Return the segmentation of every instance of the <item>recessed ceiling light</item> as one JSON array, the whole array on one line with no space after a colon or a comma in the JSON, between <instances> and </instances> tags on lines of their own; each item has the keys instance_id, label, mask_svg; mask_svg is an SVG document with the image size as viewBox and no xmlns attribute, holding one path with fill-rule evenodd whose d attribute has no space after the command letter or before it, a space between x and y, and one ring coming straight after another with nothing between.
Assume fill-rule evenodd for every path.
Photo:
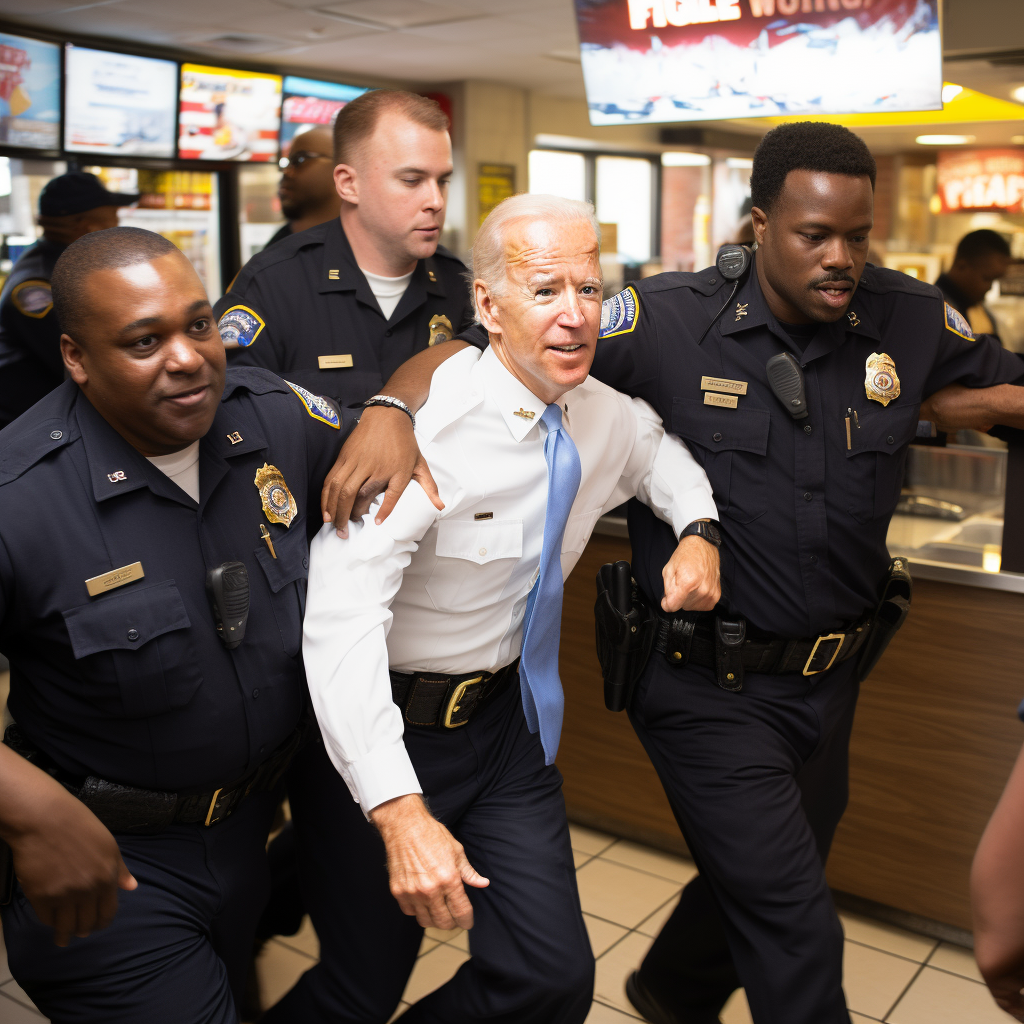
<instances>
[{"instance_id":1,"label":"recessed ceiling light","mask_svg":"<svg viewBox=\"0 0 1024 1024\"><path fill-rule=\"evenodd\" d=\"M1011 94L1013 98L1019 102L1024 103L1024 84L1014 89Z\"/></svg>"},{"instance_id":2,"label":"recessed ceiling light","mask_svg":"<svg viewBox=\"0 0 1024 1024\"><path fill-rule=\"evenodd\" d=\"M662 153L661 160L662 166L669 167L700 166L705 166L709 165L711 161L709 156L700 153L688 152L671 151Z\"/></svg>"},{"instance_id":3,"label":"recessed ceiling light","mask_svg":"<svg viewBox=\"0 0 1024 1024\"><path fill-rule=\"evenodd\" d=\"M957 97L963 90L962 86L951 83L945 83L942 88L941 97L943 103L949 103Z\"/></svg>"},{"instance_id":4,"label":"recessed ceiling light","mask_svg":"<svg viewBox=\"0 0 1024 1024\"><path fill-rule=\"evenodd\" d=\"M917 136L916 141L919 144L929 146L962 145L973 143L976 137L973 135L956 135L934 134L923 135Z\"/></svg>"}]
</instances>

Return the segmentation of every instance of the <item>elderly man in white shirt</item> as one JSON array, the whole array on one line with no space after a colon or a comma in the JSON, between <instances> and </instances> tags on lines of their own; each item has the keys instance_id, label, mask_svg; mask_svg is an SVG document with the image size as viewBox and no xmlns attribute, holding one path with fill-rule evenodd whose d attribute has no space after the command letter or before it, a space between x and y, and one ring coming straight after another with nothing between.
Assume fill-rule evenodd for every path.
<instances>
[{"instance_id":1,"label":"elderly man in white shirt","mask_svg":"<svg viewBox=\"0 0 1024 1024\"><path fill-rule=\"evenodd\" d=\"M562 587L602 513L635 495L671 524L678 537L693 521L717 517L705 474L644 401L628 398L589 378L600 323L602 292L596 225L590 205L553 197L523 195L504 201L484 222L474 252L476 309L491 341L485 353L469 348L444 363L434 376L429 399L416 418L416 435L445 507L440 510L414 482L382 524L369 515L343 539L327 524L312 544L303 651L312 699L328 754L354 798L384 838L392 893L405 916L397 915L382 879L346 879L359 892L362 938L357 948L322 948L319 986L335 993L334 1020L385 1021L397 1003L424 927L470 927L470 958L450 981L415 1004L401 1019L459 1024L484 1020L576 1024L587 1017L592 993L593 959L579 904L556 754L563 713L557 662ZM710 610L718 599L718 551L701 536L686 536L665 568L666 606ZM392 965L384 991L369 993L367 978L381 979L380 960ZM342 840L332 873L345 872ZM368 914L376 884L381 906ZM335 905L319 909L322 915L345 913ZM321 798L325 818L338 810Z\"/></svg>"}]
</instances>

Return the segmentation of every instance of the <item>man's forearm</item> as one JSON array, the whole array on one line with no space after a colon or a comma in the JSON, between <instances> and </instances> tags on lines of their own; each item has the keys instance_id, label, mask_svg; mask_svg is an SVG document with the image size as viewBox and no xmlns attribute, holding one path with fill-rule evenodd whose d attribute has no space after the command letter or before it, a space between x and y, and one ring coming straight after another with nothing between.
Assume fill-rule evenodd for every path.
<instances>
[{"instance_id":1,"label":"man's forearm","mask_svg":"<svg viewBox=\"0 0 1024 1024\"><path fill-rule=\"evenodd\" d=\"M466 347L467 343L453 340L421 351L402 364L387 381L382 393L401 400L415 412L419 410L426 401L429 394L433 374L442 363Z\"/></svg>"},{"instance_id":2,"label":"man's forearm","mask_svg":"<svg viewBox=\"0 0 1024 1024\"><path fill-rule=\"evenodd\" d=\"M922 403L920 415L921 419L933 421L941 429L948 431L966 429L989 430L994 424L1024 429L1024 387L1011 384L1005 384L984 388L968 388L958 384L951 384L930 396Z\"/></svg>"}]
</instances>

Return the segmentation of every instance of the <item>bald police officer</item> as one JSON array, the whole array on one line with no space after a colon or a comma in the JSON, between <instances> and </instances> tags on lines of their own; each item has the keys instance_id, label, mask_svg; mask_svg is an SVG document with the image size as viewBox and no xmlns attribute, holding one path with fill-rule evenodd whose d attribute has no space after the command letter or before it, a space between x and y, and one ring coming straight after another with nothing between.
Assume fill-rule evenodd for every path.
<instances>
[{"instance_id":1,"label":"bald police officer","mask_svg":"<svg viewBox=\"0 0 1024 1024\"><path fill-rule=\"evenodd\" d=\"M23 756L0 793L0 836L11 846L17 884L1 915L12 974L45 1014L57 1021L235 1024L257 917L267 894L266 842L275 786L298 745L306 694L299 653L309 537L320 528L319 489L340 445L342 420L329 402L258 368L225 370L224 350L204 289L187 259L164 237L135 228L116 228L79 238L56 263L52 286L69 380L0 434L0 494L10 512L0 525L0 647L11 663L9 746Z\"/></svg>"},{"instance_id":2,"label":"bald police officer","mask_svg":"<svg viewBox=\"0 0 1024 1024\"><path fill-rule=\"evenodd\" d=\"M50 282L56 261L70 243L87 233L116 226L118 222L117 209L138 201L138 195L109 192L92 173L77 171L59 176L48 182L40 193L38 222L43 229L42 238L23 253L16 263L0 294L0 428L9 423L65 380L60 351L60 330L53 309Z\"/></svg>"}]
</instances>

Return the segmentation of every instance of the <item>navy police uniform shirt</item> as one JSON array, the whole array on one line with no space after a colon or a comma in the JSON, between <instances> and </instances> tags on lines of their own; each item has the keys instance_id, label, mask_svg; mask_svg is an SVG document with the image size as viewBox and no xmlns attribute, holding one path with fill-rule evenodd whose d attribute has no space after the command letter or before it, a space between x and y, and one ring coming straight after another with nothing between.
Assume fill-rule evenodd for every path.
<instances>
[{"instance_id":1,"label":"navy police uniform shirt","mask_svg":"<svg viewBox=\"0 0 1024 1024\"><path fill-rule=\"evenodd\" d=\"M64 368L60 351L60 330L52 304L50 281L55 264L65 247L44 238L27 249L15 264L0 294L0 427L5 426L64 381Z\"/></svg>"},{"instance_id":2,"label":"navy police uniform shirt","mask_svg":"<svg viewBox=\"0 0 1024 1024\"><path fill-rule=\"evenodd\" d=\"M0 502L6 510L0 525L0 648L11 662L10 711L26 736L66 771L154 790L177 791L223 786L239 779L266 759L294 730L304 706L305 683L301 663L301 618L308 562L308 540L322 527L319 500L322 482L339 449L343 433L337 413L323 400L295 389L263 369L228 370L225 393L209 433L200 441L200 504L122 439L70 380L0 435ZM235 559L246 564L251 604L243 643L232 651L219 639L205 588L207 570ZM270 520L255 480L263 466L276 467L296 507L290 525ZM86 581L125 569L92 597ZM280 487L265 499L283 514L291 503ZM262 526L269 532L276 558L260 535Z\"/></svg>"},{"instance_id":3,"label":"navy police uniform shirt","mask_svg":"<svg viewBox=\"0 0 1024 1024\"><path fill-rule=\"evenodd\" d=\"M593 375L610 386L647 400L700 461L712 485L721 520L723 607L760 629L787 638L811 637L857 621L876 605L888 565L886 532L900 494L908 444L915 438L921 400L952 382L977 387L1017 382L1023 374L1021 360L988 336L974 338L964 318L945 303L938 289L897 272L868 265L845 315L833 324L822 324L802 352L770 312L753 267L718 321L700 345L698 340L732 289L715 267L696 273L667 273L641 280L605 302ZM661 570L676 545L670 529L633 501L629 513L635 576L651 597L662 597ZM765 364L773 355L791 350L803 367L809 416L794 421L768 385Z\"/></svg>"},{"instance_id":4,"label":"navy police uniform shirt","mask_svg":"<svg viewBox=\"0 0 1024 1024\"><path fill-rule=\"evenodd\" d=\"M385 318L362 271L358 267L338 218L283 239L251 258L214 309L231 365L263 366L345 406L356 407L379 390L399 365L429 345L449 340L473 320L464 264L441 246L432 258L418 261L407 289L389 320Z\"/></svg>"}]
</instances>

